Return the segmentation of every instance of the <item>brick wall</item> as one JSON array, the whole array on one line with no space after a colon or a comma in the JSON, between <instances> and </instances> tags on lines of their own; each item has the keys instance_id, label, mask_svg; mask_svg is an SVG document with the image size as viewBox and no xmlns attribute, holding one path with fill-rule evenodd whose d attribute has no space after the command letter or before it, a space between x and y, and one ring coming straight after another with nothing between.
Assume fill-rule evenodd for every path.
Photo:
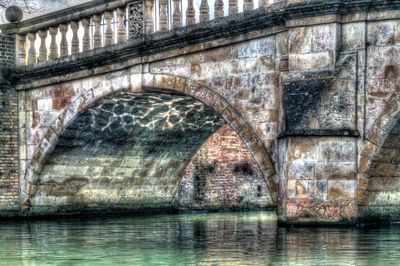
<instances>
[{"instance_id":1,"label":"brick wall","mask_svg":"<svg viewBox=\"0 0 400 266\"><path fill-rule=\"evenodd\" d=\"M255 160L239 136L231 130L229 126L225 125L219 130L206 142L189 163L182 174L181 184L176 196L177 203L180 208L199 209L216 209L225 208L229 209L240 208L263 208L272 205L267 185Z\"/></svg>"},{"instance_id":2,"label":"brick wall","mask_svg":"<svg viewBox=\"0 0 400 266\"><path fill-rule=\"evenodd\" d=\"M0 83L0 209L3 210L12 209L18 207L18 194L19 189L18 172L18 96L15 90L6 79L8 75L3 75L6 77ZM0 67L1 74L7 72L7 67L13 65L15 58L15 45L13 37L0 34Z\"/></svg>"},{"instance_id":3,"label":"brick wall","mask_svg":"<svg viewBox=\"0 0 400 266\"><path fill-rule=\"evenodd\" d=\"M10 64L8 63L13 63L15 59L15 39L13 36L5 35L0 33L0 62L3 66L4 63Z\"/></svg>"}]
</instances>

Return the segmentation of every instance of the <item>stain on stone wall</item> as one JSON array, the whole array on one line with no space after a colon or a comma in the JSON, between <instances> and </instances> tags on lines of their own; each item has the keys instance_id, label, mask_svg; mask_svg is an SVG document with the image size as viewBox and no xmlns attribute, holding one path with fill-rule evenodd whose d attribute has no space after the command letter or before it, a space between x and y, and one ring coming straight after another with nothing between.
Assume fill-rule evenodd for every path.
<instances>
[{"instance_id":1,"label":"stain on stone wall","mask_svg":"<svg viewBox=\"0 0 400 266\"><path fill-rule=\"evenodd\" d=\"M272 203L265 180L255 160L239 136L227 125L225 125L211 136L203 146L198 151L183 171L180 186L175 199L175 203L181 209L210 210L231 209L247 209L272 207Z\"/></svg>"}]
</instances>

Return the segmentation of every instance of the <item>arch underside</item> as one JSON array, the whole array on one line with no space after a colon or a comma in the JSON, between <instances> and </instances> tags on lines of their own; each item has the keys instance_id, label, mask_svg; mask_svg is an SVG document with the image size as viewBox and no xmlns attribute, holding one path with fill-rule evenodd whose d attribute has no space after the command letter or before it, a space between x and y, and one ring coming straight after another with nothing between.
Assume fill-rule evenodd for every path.
<instances>
[{"instance_id":1,"label":"arch underside","mask_svg":"<svg viewBox=\"0 0 400 266\"><path fill-rule=\"evenodd\" d=\"M359 209L361 217L372 218L400 218L400 119L397 119L382 142L377 153L372 156L369 170L367 174L368 178L368 182L365 194L365 198L359 199Z\"/></svg>"},{"instance_id":2,"label":"arch underside","mask_svg":"<svg viewBox=\"0 0 400 266\"><path fill-rule=\"evenodd\" d=\"M224 120L211 108L189 96L152 92L136 93L121 91L109 95L94 103L81 113L59 138L54 150L47 158L37 179L35 193L31 199L31 212L50 213L65 211L109 211L124 209L144 211L170 209L177 191L182 173L189 161L204 142L215 132L225 124Z\"/></svg>"}]
</instances>

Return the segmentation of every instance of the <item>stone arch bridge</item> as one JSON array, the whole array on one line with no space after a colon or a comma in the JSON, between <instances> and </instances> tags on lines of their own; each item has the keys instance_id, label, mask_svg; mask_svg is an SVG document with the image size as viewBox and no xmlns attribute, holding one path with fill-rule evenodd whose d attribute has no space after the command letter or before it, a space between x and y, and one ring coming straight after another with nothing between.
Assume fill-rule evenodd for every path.
<instances>
[{"instance_id":1,"label":"stone arch bridge","mask_svg":"<svg viewBox=\"0 0 400 266\"><path fill-rule=\"evenodd\" d=\"M173 9L165 1L96 1L24 21L1 25L2 77L0 115L0 213L4 216L19 216L71 214L83 211L103 212L111 208L120 210L171 209L183 171L204 143L223 126L236 133L245 148L246 158L253 163L266 183L271 201L275 207L280 221L289 224L351 224L364 220L397 220L400 216L400 105L399 101L400 55L400 1L357 1L347 0L311 1L293 0L256 4L245 0L242 8L234 1L212 3L202 0L198 16L192 2L183 5L177 0ZM233 159L214 156L219 162Z\"/></svg>"}]
</instances>

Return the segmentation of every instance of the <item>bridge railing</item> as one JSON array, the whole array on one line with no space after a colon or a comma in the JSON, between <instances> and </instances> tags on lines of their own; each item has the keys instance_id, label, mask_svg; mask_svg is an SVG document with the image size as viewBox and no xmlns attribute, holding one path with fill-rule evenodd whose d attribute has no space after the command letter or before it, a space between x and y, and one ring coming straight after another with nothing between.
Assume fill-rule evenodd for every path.
<instances>
[{"instance_id":1,"label":"bridge railing","mask_svg":"<svg viewBox=\"0 0 400 266\"><path fill-rule=\"evenodd\" d=\"M1 30L6 33L16 35L17 64L31 66L57 60L91 50L125 42L129 39L145 34L150 34L160 31L165 31L247 11L260 7L267 6L283 0L96 0L20 22L0 25Z\"/></svg>"}]
</instances>

